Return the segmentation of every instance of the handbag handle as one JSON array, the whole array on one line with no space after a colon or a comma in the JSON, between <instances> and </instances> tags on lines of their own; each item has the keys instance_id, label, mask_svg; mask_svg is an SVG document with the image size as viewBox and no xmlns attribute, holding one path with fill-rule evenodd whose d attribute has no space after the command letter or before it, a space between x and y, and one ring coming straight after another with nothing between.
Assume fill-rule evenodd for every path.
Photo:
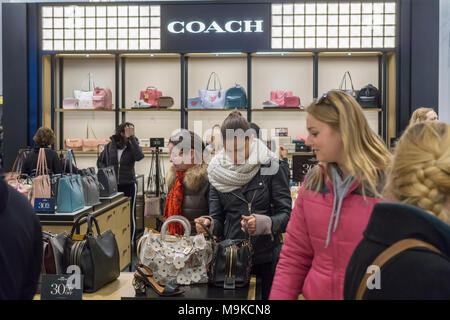
<instances>
[{"instance_id":1,"label":"handbag handle","mask_svg":"<svg viewBox=\"0 0 450 320\"><path fill-rule=\"evenodd\" d=\"M80 215L75 221L72 227L70 234L70 237L71 239L75 232L75 229L79 226L81 219L85 218L90 214L88 213L84 213Z\"/></svg>"},{"instance_id":2,"label":"handbag handle","mask_svg":"<svg viewBox=\"0 0 450 320\"><path fill-rule=\"evenodd\" d=\"M87 216L87 234L93 236L92 221L95 223L95 226L97 230L97 234L99 235L101 234L97 219L93 216L94 215L89 214Z\"/></svg>"},{"instance_id":3,"label":"handbag handle","mask_svg":"<svg viewBox=\"0 0 450 320\"><path fill-rule=\"evenodd\" d=\"M153 86L150 86L146 88L146 90L150 89L154 89L157 90L157 87Z\"/></svg>"},{"instance_id":4,"label":"handbag handle","mask_svg":"<svg viewBox=\"0 0 450 320\"><path fill-rule=\"evenodd\" d=\"M165 242L166 231L167 233L167 227L170 223L177 222L181 223L183 227L184 231L184 237L189 237L191 233L191 229L189 221L184 217L182 216L170 216L164 223L161 228L161 240Z\"/></svg>"},{"instance_id":5,"label":"handbag handle","mask_svg":"<svg viewBox=\"0 0 450 320\"><path fill-rule=\"evenodd\" d=\"M36 176L44 175L48 175L48 170L45 152L45 150L44 148L40 148L39 151L38 160L36 170Z\"/></svg>"},{"instance_id":6,"label":"handbag handle","mask_svg":"<svg viewBox=\"0 0 450 320\"><path fill-rule=\"evenodd\" d=\"M95 139L99 140L98 139L92 127L92 126L89 125L89 121L87 124L86 131L87 129L86 134L86 138L89 139L89 130L90 128L93 135L95 138Z\"/></svg>"},{"instance_id":7,"label":"handbag handle","mask_svg":"<svg viewBox=\"0 0 450 320\"><path fill-rule=\"evenodd\" d=\"M68 149L66 152L64 166L64 172L66 172L66 168L67 160L68 158L69 160L70 176L71 175L73 174L72 157L72 153L73 153L72 149Z\"/></svg>"},{"instance_id":8,"label":"handbag handle","mask_svg":"<svg viewBox=\"0 0 450 320\"><path fill-rule=\"evenodd\" d=\"M347 86L346 77L348 75L352 89L352 91L355 91L354 88L351 76L349 71L346 71L341 81L339 88L341 90L347 90ZM341 88L344 86L344 89ZM345 85L344 83L345 81Z\"/></svg>"},{"instance_id":9,"label":"handbag handle","mask_svg":"<svg viewBox=\"0 0 450 320\"><path fill-rule=\"evenodd\" d=\"M206 89L207 91L209 88L211 77L215 76L214 77L214 90L218 90L216 88L216 81L218 82L219 86L219 90L223 89L222 88L219 76L214 72L212 72L209 77Z\"/></svg>"},{"instance_id":10,"label":"handbag handle","mask_svg":"<svg viewBox=\"0 0 450 320\"><path fill-rule=\"evenodd\" d=\"M96 87L91 73L89 71L88 76L88 90L87 90L88 92L93 91L95 87ZM84 80L81 85L81 91L85 91L83 90L84 86L85 80ZM92 91L91 88L91 82L92 84Z\"/></svg>"},{"instance_id":11,"label":"handbag handle","mask_svg":"<svg viewBox=\"0 0 450 320\"><path fill-rule=\"evenodd\" d=\"M202 223L201 222L199 223L204 230L205 230L208 235L214 242L218 242L218 241L217 237L213 235L209 229Z\"/></svg>"}]
</instances>

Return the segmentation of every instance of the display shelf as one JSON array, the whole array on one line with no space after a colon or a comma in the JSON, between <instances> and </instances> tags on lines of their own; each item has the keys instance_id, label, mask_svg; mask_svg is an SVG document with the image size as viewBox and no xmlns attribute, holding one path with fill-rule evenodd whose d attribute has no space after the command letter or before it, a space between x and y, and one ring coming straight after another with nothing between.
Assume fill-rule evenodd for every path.
<instances>
[{"instance_id":1,"label":"display shelf","mask_svg":"<svg viewBox=\"0 0 450 320\"><path fill-rule=\"evenodd\" d=\"M191 109L185 108L185 111L188 112L200 112L204 111L211 112L231 112L235 110L241 111L243 112L248 110L246 109Z\"/></svg>"},{"instance_id":2,"label":"display shelf","mask_svg":"<svg viewBox=\"0 0 450 320\"><path fill-rule=\"evenodd\" d=\"M280 56L295 57L313 57L315 53L311 52L257 52L250 55L253 57L275 57L279 58Z\"/></svg>"},{"instance_id":3,"label":"display shelf","mask_svg":"<svg viewBox=\"0 0 450 320\"><path fill-rule=\"evenodd\" d=\"M72 54L56 54L55 56L58 58L78 58L76 59L83 58L89 59L92 58L115 58L115 56L116 55L107 53L103 54L95 53L96 54L86 53L74 53Z\"/></svg>"},{"instance_id":4,"label":"display shelf","mask_svg":"<svg viewBox=\"0 0 450 320\"><path fill-rule=\"evenodd\" d=\"M180 58L181 55L176 53L149 53L145 54L139 53L128 53L124 54L121 54L120 57L129 58Z\"/></svg>"},{"instance_id":5,"label":"display shelf","mask_svg":"<svg viewBox=\"0 0 450 320\"><path fill-rule=\"evenodd\" d=\"M257 108L253 107L252 110L252 112L303 112L306 111L302 108L277 108L269 109Z\"/></svg>"},{"instance_id":6,"label":"display shelf","mask_svg":"<svg viewBox=\"0 0 450 320\"><path fill-rule=\"evenodd\" d=\"M158 109L135 109L127 108L119 109L120 112L180 112L181 108L177 107L179 108Z\"/></svg>"},{"instance_id":7,"label":"display shelf","mask_svg":"<svg viewBox=\"0 0 450 320\"><path fill-rule=\"evenodd\" d=\"M107 109L109 110L101 109L67 109L59 108L54 110L57 112L64 113L82 112L115 112L115 109Z\"/></svg>"},{"instance_id":8,"label":"display shelf","mask_svg":"<svg viewBox=\"0 0 450 320\"><path fill-rule=\"evenodd\" d=\"M324 56L329 57L338 57L349 56L349 57L354 56L363 57L361 56L367 57L372 56L379 56L383 55L383 52L378 51L368 52L360 51L362 52L355 51L357 52L351 51L347 51L349 52L322 52L318 53L319 58L320 57Z\"/></svg>"},{"instance_id":9,"label":"display shelf","mask_svg":"<svg viewBox=\"0 0 450 320\"><path fill-rule=\"evenodd\" d=\"M220 53L188 53L185 55L186 57L199 58L215 58L213 57L225 58L229 57L232 58L243 57L247 57L247 53L235 52L224 52Z\"/></svg>"}]
</instances>

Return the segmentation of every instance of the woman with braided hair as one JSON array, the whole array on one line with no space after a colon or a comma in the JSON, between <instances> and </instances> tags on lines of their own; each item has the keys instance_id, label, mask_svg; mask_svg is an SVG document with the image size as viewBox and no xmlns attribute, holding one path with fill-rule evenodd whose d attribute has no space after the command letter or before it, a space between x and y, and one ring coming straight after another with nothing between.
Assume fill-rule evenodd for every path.
<instances>
[{"instance_id":1,"label":"woman with braided hair","mask_svg":"<svg viewBox=\"0 0 450 320\"><path fill-rule=\"evenodd\" d=\"M386 199L393 202L381 202L375 206L362 240L355 250L347 268L344 289L344 299L353 299L357 297L364 299L450 299L450 130L450 124L438 122L423 122L409 127L398 142L393 160L390 166L384 193ZM364 283L362 279L370 265L380 266L379 286L371 290L363 289ZM388 248L399 248L399 244L411 243L414 238L415 246L408 249L404 246L398 254L387 255ZM378 263L373 262L382 252L389 257L381 268L381 258ZM416 245L421 240L422 246Z\"/></svg>"}]
</instances>

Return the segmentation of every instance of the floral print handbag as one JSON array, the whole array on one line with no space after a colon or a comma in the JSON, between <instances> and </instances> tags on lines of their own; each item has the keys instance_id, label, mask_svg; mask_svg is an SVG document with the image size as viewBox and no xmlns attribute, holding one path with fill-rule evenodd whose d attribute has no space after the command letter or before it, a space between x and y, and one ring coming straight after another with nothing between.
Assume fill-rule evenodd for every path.
<instances>
[{"instance_id":1,"label":"floral print handbag","mask_svg":"<svg viewBox=\"0 0 450 320\"><path fill-rule=\"evenodd\" d=\"M172 216L167 219L162 226L160 234L151 229L147 229L142 237L139 241L137 248L137 254L139 259L142 264L149 267L153 272L155 281L162 285L173 283L181 285L187 285L201 283L208 283L207 267L211 261L213 253L211 242L206 240L203 234L191 236L191 229L189 221L184 216ZM184 231L184 236L174 236L166 234L167 225L174 222L178 222L182 224Z\"/></svg>"}]
</instances>

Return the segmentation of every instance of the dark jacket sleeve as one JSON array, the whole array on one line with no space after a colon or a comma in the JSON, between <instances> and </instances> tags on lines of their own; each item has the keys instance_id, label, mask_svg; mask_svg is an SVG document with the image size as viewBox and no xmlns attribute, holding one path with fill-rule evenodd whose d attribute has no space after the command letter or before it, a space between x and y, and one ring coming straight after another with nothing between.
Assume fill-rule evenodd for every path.
<instances>
[{"instance_id":1,"label":"dark jacket sleeve","mask_svg":"<svg viewBox=\"0 0 450 320\"><path fill-rule=\"evenodd\" d=\"M274 213L271 217L272 221L272 234L284 233L289 220L292 207L292 201L291 194L289 186L289 169L288 164L284 161L279 161L280 166L278 171L273 177L271 183L271 202L274 207Z\"/></svg>"},{"instance_id":2,"label":"dark jacket sleeve","mask_svg":"<svg viewBox=\"0 0 450 320\"><path fill-rule=\"evenodd\" d=\"M33 243L31 255L29 257L29 262L27 270L27 280L24 284L24 286L21 291L22 299L27 300L32 300L36 293L42 267L43 251L42 228L38 219L34 214L33 221Z\"/></svg>"},{"instance_id":3,"label":"dark jacket sleeve","mask_svg":"<svg viewBox=\"0 0 450 320\"><path fill-rule=\"evenodd\" d=\"M224 230L225 215L222 209L222 205L220 199L219 192L214 186L210 185L209 202L209 216L213 219L214 227L213 234L218 237L222 238Z\"/></svg>"},{"instance_id":4,"label":"dark jacket sleeve","mask_svg":"<svg viewBox=\"0 0 450 320\"><path fill-rule=\"evenodd\" d=\"M134 136L131 136L129 139L129 146L132 154L135 161L139 161L144 158L144 155L140 146L139 145L138 139Z\"/></svg>"},{"instance_id":5,"label":"dark jacket sleeve","mask_svg":"<svg viewBox=\"0 0 450 320\"><path fill-rule=\"evenodd\" d=\"M31 165L33 158L33 151L32 151L30 152L29 152L23 163L22 168L22 173L29 175L30 175L32 170Z\"/></svg>"}]
</instances>

